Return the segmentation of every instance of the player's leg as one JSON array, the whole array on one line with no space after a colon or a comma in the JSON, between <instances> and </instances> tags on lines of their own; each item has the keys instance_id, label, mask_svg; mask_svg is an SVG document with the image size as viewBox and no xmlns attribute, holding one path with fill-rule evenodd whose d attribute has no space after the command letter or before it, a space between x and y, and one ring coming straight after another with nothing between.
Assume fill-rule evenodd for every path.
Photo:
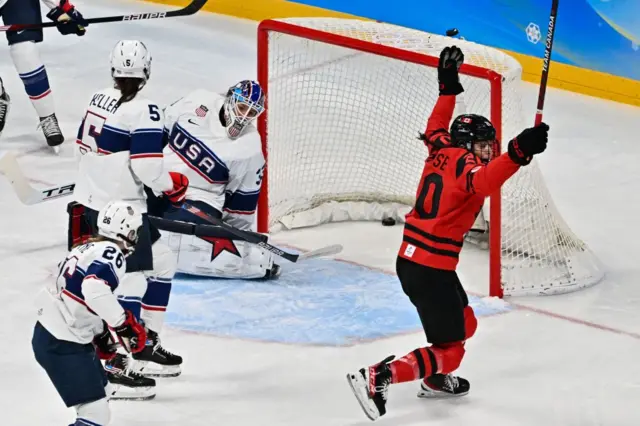
<instances>
[{"instance_id":1,"label":"player's leg","mask_svg":"<svg viewBox=\"0 0 640 426\"><path fill-rule=\"evenodd\" d=\"M168 351L163 347L159 336L164 324L164 319L169 301L173 277L176 271L176 259L172 251L161 241L157 241L152 244L153 270L144 272L147 283L147 288L142 300L142 310L141 317L147 331L148 337L145 350L132 356L136 361L136 368L138 372L147 376L168 377L178 376L181 372L182 357ZM159 232L152 226L153 240L157 239Z\"/></svg>"},{"instance_id":2,"label":"player's leg","mask_svg":"<svg viewBox=\"0 0 640 426\"><path fill-rule=\"evenodd\" d=\"M104 372L92 344L80 344L57 339L38 322L35 326L32 341L32 346L36 360L45 371L67 407L75 407L77 414L77 419L74 425L85 425L89 424L108 425L110 418L108 399L105 389L107 383Z\"/></svg>"},{"instance_id":3,"label":"player's leg","mask_svg":"<svg viewBox=\"0 0 640 426\"><path fill-rule=\"evenodd\" d=\"M24 85L25 90L31 101L40 119L40 124L49 146L59 146L64 140L55 113L53 98L46 69L40 57L36 43L43 42L43 32L41 28L29 30L6 32L10 53L16 69ZM16 24L38 24L42 22L40 4L39 0L8 0L0 11L5 25Z\"/></svg>"}]
</instances>

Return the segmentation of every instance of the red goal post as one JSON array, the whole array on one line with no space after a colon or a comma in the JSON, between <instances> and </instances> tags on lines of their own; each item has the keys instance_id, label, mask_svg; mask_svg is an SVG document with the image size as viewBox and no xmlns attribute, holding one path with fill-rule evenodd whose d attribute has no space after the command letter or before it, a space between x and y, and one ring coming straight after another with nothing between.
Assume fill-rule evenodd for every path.
<instances>
[{"instance_id":1,"label":"red goal post","mask_svg":"<svg viewBox=\"0 0 640 426\"><path fill-rule=\"evenodd\" d=\"M372 22L326 18L294 18L285 20L265 20L258 26L258 79L267 95L267 109L257 122L267 163L258 208L258 232L273 232L278 229L311 226L335 220L380 220L380 209L364 213L362 204L401 205L412 206L425 153L414 166L418 140L407 138L405 126L415 135L423 130L437 94L437 81L434 72L437 67L439 50L446 45L462 46L466 58L461 71L466 98L471 100L472 112L488 115L495 127L500 141L515 134L504 135L505 83L519 77L521 70L513 71L515 60L493 49L460 40ZM527 271L541 268L533 250L506 245L502 234L503 198L498 191L490 197L489 295L502 297L505 284L502 279L503 257L508 253L510 263L517 265L520 258L526 258ZM565 292L597 282L598 278L590 277L587 284L566 283L572 279L542 277L541 282L529 285L530 271L509 293L537 294ZM424 90L415 106L403 88L413 84ZM321 158L326 154L343 163L338 171L328 175L322 175L332 164ZM360 162L377 169L377 175L354 184L365 172ZM379 110L385 110L385 115L401 115L393 124L383 123ZM339 205L338 213L325 211L305 217L306 212ZM393 176L374 189L371 181L387 174ZM411 172L399 179L405 170L392 164L405 165L409 160L412 164ZM399 151L412 150L404 156L393 161L388 160ZM367 121L367 115L373 116L368 126L357 124L361 120ZM509 102L519 102L516 95L509 94ZM362 151L368 151L366 159L356 158ZM376 139L380 129L386 133L384 138ZM359 169L359 173L341 172L345 169ZM498 71L511 72L510 80ZM342 127L342 118L352 124ZM402 181L400 190L395 187L398 180ZM513 122L522 131L522 122ZM416 111L404 114L410 106ZM347 150L352 141L360 142Z\"/></svg>"}]
</instances>

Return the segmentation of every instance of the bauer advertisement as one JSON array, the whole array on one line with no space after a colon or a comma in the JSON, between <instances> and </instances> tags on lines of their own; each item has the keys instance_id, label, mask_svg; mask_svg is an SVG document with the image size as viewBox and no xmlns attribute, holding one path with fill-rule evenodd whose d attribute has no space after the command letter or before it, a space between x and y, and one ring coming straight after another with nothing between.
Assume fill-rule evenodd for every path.
<instances>
[{"instance_id":1,"label":"bauer advertisement","mask_svg":"<svg viewBox=\"0 0 640 426\"><path fill-rule=\"evenodd\" d=\"M551 0L467 0L445 1L403 0L393 2L394 8L386 1L354 0L296 0L296 2L365 17L430 32L444 34L448 28L458 28L460 35L471 41L541 58L544 53L544 39L549 18ZM553 59L559 62L640 81L640 0L561 0L560 5L553 54Z\"/></svg>"}]
</instances>

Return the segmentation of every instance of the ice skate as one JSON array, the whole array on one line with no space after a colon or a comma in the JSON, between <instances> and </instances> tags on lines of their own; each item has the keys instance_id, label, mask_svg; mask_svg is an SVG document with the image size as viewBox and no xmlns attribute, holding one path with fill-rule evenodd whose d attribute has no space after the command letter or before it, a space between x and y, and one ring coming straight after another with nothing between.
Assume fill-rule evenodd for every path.
<instances>
[{"instance_id":1,"label":"ice skate","mask_svg":"<svg viewBox=\"0 0 640 426\"><path fill-rule=\"evenodd\" d=\"M181 374L182 357L174 354L168 351L162 347L158 334L152 330L148 330L146 347L140 352L132 355L135 361L134 368L136 372L145 376L154 377L175 377Z\"/></svg>"},{"instance_id":2,"label":"ice skate","mask_svg":"<svg viewBox=\"0 0 640 426\"><path fill-rule=\"evenodd\" d=\"M59 147L64 141L64 137L59 126L57 118L55 114L48 115L50 116L40 118L40 123L39 127L42 128L43 133L46 139L47 144L52 147L55 153L59 153Z\"/></svg>"},{"instance_id":3,"label":"ice skate","mask_svg":"<svg viewBox=\"0 0 640 426\"><path fill-rule=\"evenodd\" d=\"M470 389L469 381L461 377L450 375L452 374L435 374L424 379L421 383L421 388L417 395L420 398L438 398L457 397L467 395Z\"/></svg>"},{"instance_id":4,"label":"ice skate","mask_svg":"<svg viewBox=\"0 0 640 426\"><path fill-rule=\"evenodd\" d=\"M133 371L131 360L125 355L118 353L113 359L106 362L105 369L111 389L110 399L117 400L147 400L152 399L156 396L155 387L155 380L144 376Z\"/></svg>"},{"instance_id":5,"label":"ice skate","mask_svg":"<svg viewBox=\"0 0 640 426\"><path fill-rule=\"evenodd\" d=\"M5 91L3 82L0 77L0 134L4 129L9 112L10 104L10 98L7 92Z\"/></svg>"},{"instance_id":6,"label":"ice skate","mask_svg":"<svg viewBox=\"0 0 640 426\"><path fill-rule=\"evenodd\" d=\"M365 369L361 369L357 372L347 374L347 379L355 396L366 415L371 421L375 420L386 413L386 405L388 393L388 388L391 383L392 374L388 364L395 356L390 356L380 363Z\"/></svg>"}]
</instances>

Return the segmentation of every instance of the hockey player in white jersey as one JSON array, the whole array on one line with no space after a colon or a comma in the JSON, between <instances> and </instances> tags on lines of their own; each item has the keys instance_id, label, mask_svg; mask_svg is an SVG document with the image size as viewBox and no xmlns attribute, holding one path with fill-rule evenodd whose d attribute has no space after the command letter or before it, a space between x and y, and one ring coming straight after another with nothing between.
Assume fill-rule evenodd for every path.
<instances>
[{"instance_id":1,"label":"hockey player in white jersey","mask_svg":"<svg viewBox=\"0 0 640 426\"><path fill-rule=\"evenodd\" d=\"M255 230L255 216L265 162L262 150L261 139L253 123L264 110L265 96L258 82L245 80L231 87L225 96L205 90L197 90L167 107L165 129L168 139L165 149L165 169L179 171L188 176L190 183L186 196L189 202L213 216L222 219L228 224L243 230ZM178 255L178 272L213 277L252 279L276 277L280 267L274 263L272 254L244 241L232 241L220 238L204 240L194 236L165 233L162 238L167 238L170 246ZM208 223L183 210L166 213L165 218L201 223Z\"/></svg>"},{"instance_id":2,"label":"hockey player in white jersey","mask_svg":"<svg viewBox=\"0 0 640 426\"><path fill-rule=\"evenodd\" d=\"M182 358L167 351L161 346L159 336L163 323L176 264L175 256L165 245L158 241L160 234L148 221L145 188L177 205L182 204L189 181L183 174L163 171L163 110L139 93L149 78L151 70L151 55L141 41L125 40L117 43L111 54L111 72L115 85L97 92L92 96L78 133L76 146L80 158L78 175L74 192L75 202L69 206L70 220L70 245L95 232L97 212L111 199L124 199L143 212L143 227L135 253L127 260L127 275L117 292L122 305L143 320L149 336L145 350L135 355L136 370L140 371L144 366L144 374L179 375ZM125 368L131 360L121 354L105 365L110 371L131 372Z\"/></svg>"},{"instance_id":3,"label":"hockey player in white jersey","mask_svg":"<svg viewBox=\"0 0 640 426\"><path fill-rule=\"evenodd\" d=\"M116 356L116 343L108 327L113 330L122 347L131 353L144 350L146 335L144 327L137 321L132 313L122 308L113 292L118 288L125 273L126 258L134 250L142 224L142 216L138 209L129 203L116 201L107 204L100 212L98 218L98 234L91 241L73 248L59 266L59 275L36 296L37 318L32 340L32 346L36 360L46 372L67 407L75 408L77 418L71 426L108 425L110 417L108 399L122 387L120 383L110 386L100 360ZM152 388L137 388L139 397L149 398L155 395Z\"/></svg>"},{"instance_id":4,"label":"hockey player in white jersey","mask_svg":"<svg viewBox=\"0 0 640 426\"><path fill-rule=\"evenodd\" d=\"M25 30L5 32L8 41L10 55L25 89L39 118L41 127L48 145L57 150L64 138L56 117L53 97L45 66L40 58L37 43L43 42L43 29L26 29ZM81 13L67 0L41 0L49 11L46 16L51 20L58 23L57 28L62 35L74 34L81 36L85 34L87 24ZM40 0L0 0L0 15L5 25L20 24L42 24L42 14L40 6ZM8 114L9 96L3 86L0 95L0 132L4 126Z\"/></svg>"}]
</instances>

